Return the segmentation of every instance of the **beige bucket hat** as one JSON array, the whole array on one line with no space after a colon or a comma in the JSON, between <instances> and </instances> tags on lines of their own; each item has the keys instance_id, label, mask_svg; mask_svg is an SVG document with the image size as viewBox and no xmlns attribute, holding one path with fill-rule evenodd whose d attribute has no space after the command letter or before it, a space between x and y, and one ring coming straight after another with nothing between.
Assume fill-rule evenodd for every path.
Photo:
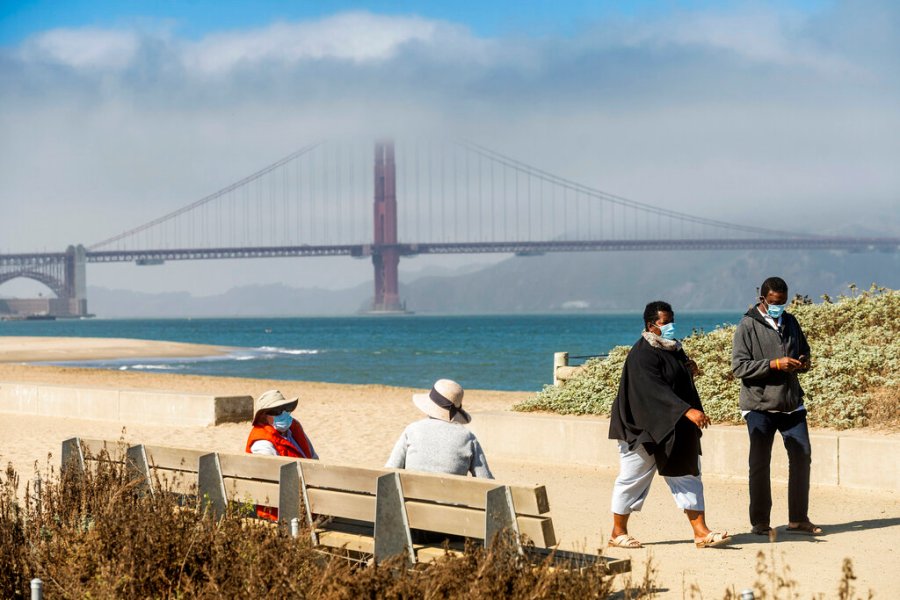
<instances>
[{"instance_id":1,"label":"beige bucket hat","mask_svg":"<svg viewBox=\"0 0 900 600\"><path fill-rule=\"evenodd\" d=\"M414 394L412 399L415 406L428 416L445 421L466 424L472 420L470 414L462 408L462 403L464 392L463 388L456 382L448 379L440 379L434 383L432 390L426 394Z\"/></svg>"},{"instance_id":2,"label":"beige bucket hat","mask_svg":"<svg viewBox=\"0 0 900 600\"><path fill-rule=\"evenodd\" d=\"M296 408L299 402L299 398L286 399L280 391L276 390L269 390L260 395L254 402L254 417L253 422L256 423L263 412L274 409L281 408L289 412L293 412Z\"/></svg>"}]
</instances>

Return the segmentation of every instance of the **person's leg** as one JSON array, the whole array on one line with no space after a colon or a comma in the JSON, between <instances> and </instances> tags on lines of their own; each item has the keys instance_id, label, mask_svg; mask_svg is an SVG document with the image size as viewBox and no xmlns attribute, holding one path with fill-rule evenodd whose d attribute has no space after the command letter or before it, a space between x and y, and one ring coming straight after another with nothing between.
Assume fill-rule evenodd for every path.
<instances>
[{"instance_id":1,"label":"person's leg","mask_svg":"<svg viewBox=\"0 0 900 600\"><path fill-rule=\"evenodd\" d=\"M692 528L695 542L699 544L708 537L711 532L707 525L705 518L705 511L704 490L701 476L687 475L685 476L669 476L665 478L677 506L683 510L687 517ZM722 538L727 538L727 533L722 533Z\"/></svg>"},{"instance_id":2,"label":"person's leg","mask_svg":"<svg viewBox=\"0 0 900 600\"><path fill-rule=\"evenodd\" d=\"M765 528L769 526L772 502L770 476L770 469L771 453L776 427L772 413L760 411L750 411L745 418L747 424L750 443L749 458L749 514L751 525L755 528Z\"/></svg>"},{"instance_id":3,"label":"person's leg","mask_svg":"<svg viewBox=\"0 0 900 600\"><path fill-rule=\"evenodd\" d=\"M613 517L613 527L611 535L611 539L628 534L627 525L630 512L640 511L649 491L650 485L656 470L655 460L644 451L643 447L638 447L632 451L628 450L626 442L619 441L620 471L614 484L611 501Z\"/></svg>"},{"instance_id":4,"label":"person's leg","mask_svg":"<svg viewBox=\"0 0 900 600\"><path fill-rule=\"evenodd\" d=\"M702 537L709 533L705 520L703 486L701 478L693 475L684 476L666 476L665 480L669 487L676 505L684 511L690 521L695 537Z\"/></svg>"},{"instance_id":5,"label":"person's leg","mask_svg":"<svg viewBox=\"0 0 900 600\"><path fill-rule=\"evenodd\" d=\"M807 425L806 410L785 415L780 415L778 428L781 433L789 461L788 503L790 527L809 522L808 510L809 504L809 490L811 459L811 447Z\"/></svg>"}]
</instances>

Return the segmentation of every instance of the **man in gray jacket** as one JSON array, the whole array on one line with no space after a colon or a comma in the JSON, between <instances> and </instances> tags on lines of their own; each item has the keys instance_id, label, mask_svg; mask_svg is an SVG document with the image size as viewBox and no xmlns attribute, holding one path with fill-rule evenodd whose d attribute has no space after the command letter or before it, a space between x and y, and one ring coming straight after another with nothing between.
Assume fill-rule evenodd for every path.
<instances>
[{"instance_id":1,"label":"man in gray jacket","mask_svg":"<svg viewBox=\"0 0 900 600\"><path fill-rule=\"evenodd\" d=\"M768 535L770 531L770 514L772 503L770 477L771 452L776 431L781 433L789 461L788 503L789 519L787 531L814 535L822 533L822 529L811 522L808 515L811 450L802 390L796 373L808 370L810 349L800 325L792 315L784 311L787 304L788 286L782 278L770 277L764 281L760 289L759 303L748 310L736 329L733 342L732 372L741 382L739 401L742 415L747 423L750 440L749 467L750 518L753 534Z\"/></svg>"}]
</instances>

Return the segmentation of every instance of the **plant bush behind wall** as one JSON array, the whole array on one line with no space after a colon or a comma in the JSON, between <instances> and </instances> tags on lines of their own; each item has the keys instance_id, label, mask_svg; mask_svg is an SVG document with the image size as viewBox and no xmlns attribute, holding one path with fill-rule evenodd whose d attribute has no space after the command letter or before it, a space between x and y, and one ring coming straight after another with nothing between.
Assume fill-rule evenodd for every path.
<instances>
[{"instance_id":1,"label":"plant bush behind wall","mask_svg":"<svg viewBox=\"0 0 900 600\"><path fill-rule=\"evenodd\" d=\"M799 321L811 346L812 368L800 376L811 425L841 429L871 425L896 426L900 407L900 292L873 285L869 290L860 292L851 284L848 294L834 299L824 295L821 303L814 303L805 297L795 297L789 310ZM622 346L613 349L605 359L593 359L585 363L583 372L560 387L547 386L533 398L515 406L518 411L546 411L564 414L608 415L617 392L621 370L630 347ZM722 326L709 333L695 332L683 340L685 352L700 365L702 373L695 381L706 412L715 423L741 423L738 405L739 383L731 374L731 350L735 326Z\"/></svg>"}]
</instances>

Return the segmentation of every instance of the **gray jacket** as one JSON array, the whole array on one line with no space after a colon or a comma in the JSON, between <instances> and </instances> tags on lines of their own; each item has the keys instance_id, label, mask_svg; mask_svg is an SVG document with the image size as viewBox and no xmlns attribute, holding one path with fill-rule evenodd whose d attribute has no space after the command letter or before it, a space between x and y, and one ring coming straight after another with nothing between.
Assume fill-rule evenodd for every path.
<instances>
[{"instance_id":1,"label":"gray jacket","mask_svg":"<svg viewBox=\"0 0 900 600\"><path fill-rule=\"evenodd\" d=\"M810 349L804 334L795 317L787 312L783 313L780 330L774 329L759 312L756 305L746 313L737 327L734 335L732 359L732 373L741 380L739 403L741 410L775 411L789 412L801 406L804 393L800 385L797 374L771 369L769 365L771 360L784 357L799 359L800 355L810 357Z\"/></svg>"}]
</instances>

